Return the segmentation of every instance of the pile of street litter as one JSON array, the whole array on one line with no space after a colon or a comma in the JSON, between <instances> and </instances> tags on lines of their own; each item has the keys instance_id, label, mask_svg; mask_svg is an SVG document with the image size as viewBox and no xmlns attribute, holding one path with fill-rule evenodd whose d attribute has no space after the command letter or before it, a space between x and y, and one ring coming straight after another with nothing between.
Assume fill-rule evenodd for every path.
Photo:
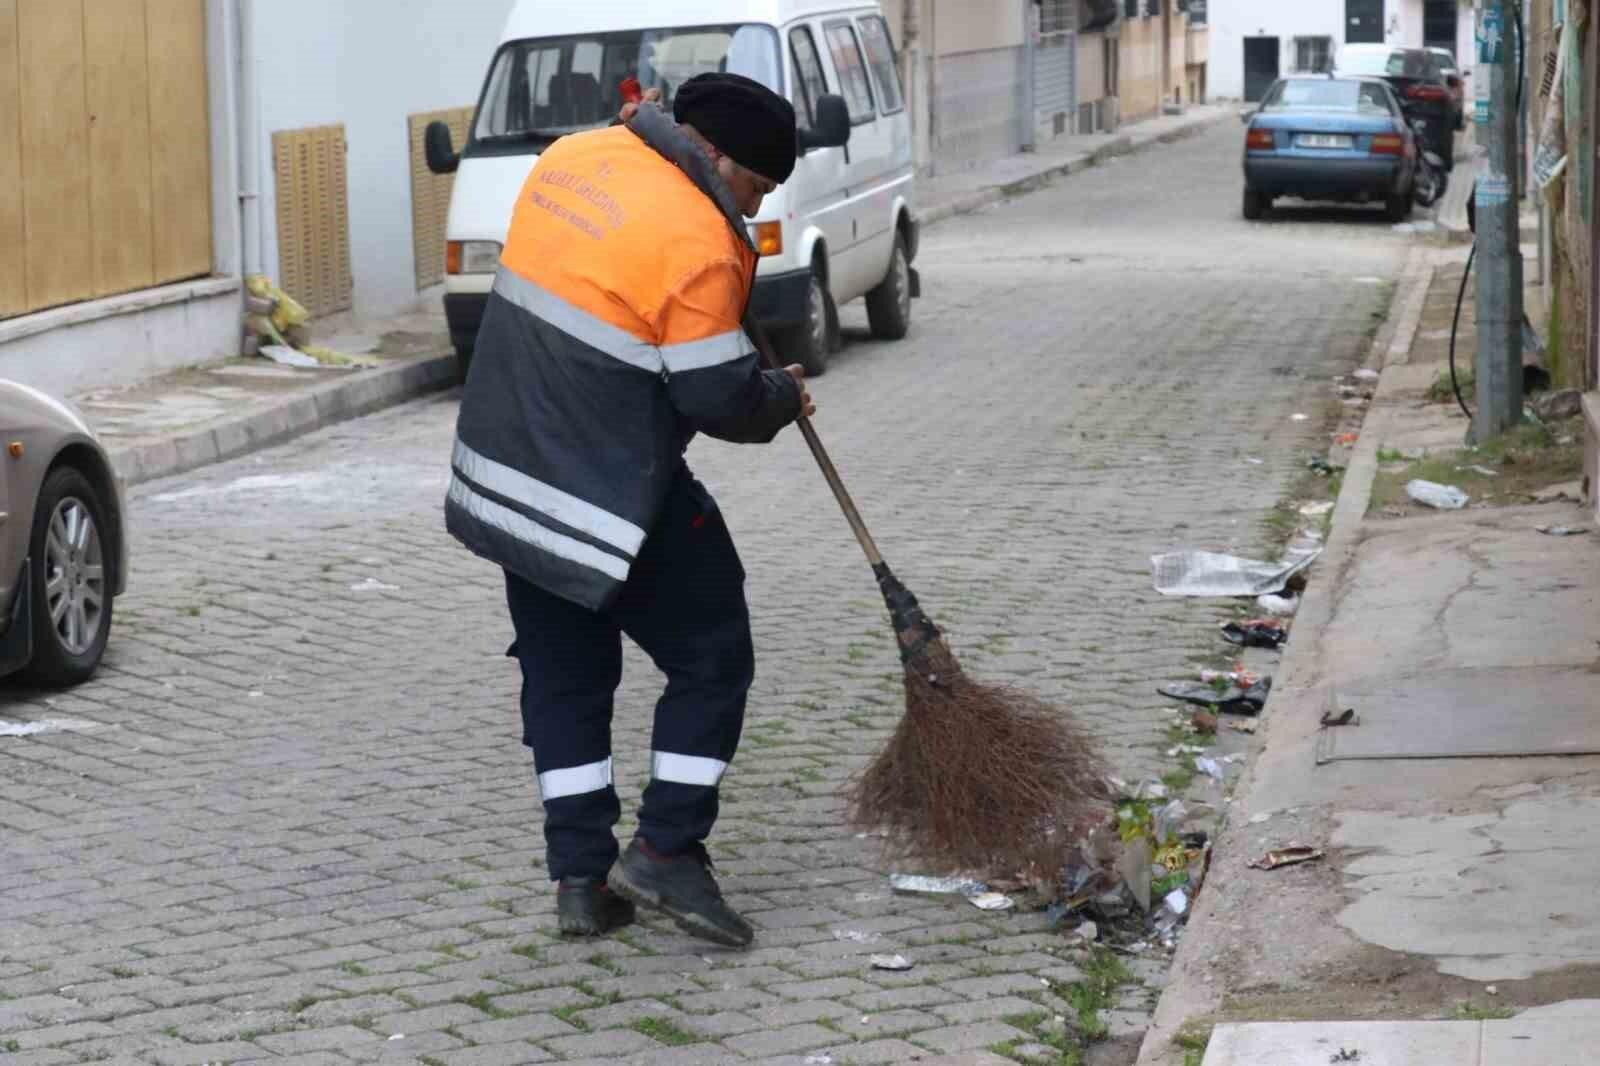
<instances>
[{"instance_id":1,"label":"pile of street litter","mask_svg":"<svg viewBox=\"0 0 1600 1066\"><path fill-rule=\"evenodd\" d=\"M367 356L349 355L313 343L309 326L310 316L306 308L263 275L249 275L245 280L247 292L243 350L246 356L261 356L281 365L303 368L350 368L378 365L380 360Z\"/></svg>"}]
</instances>

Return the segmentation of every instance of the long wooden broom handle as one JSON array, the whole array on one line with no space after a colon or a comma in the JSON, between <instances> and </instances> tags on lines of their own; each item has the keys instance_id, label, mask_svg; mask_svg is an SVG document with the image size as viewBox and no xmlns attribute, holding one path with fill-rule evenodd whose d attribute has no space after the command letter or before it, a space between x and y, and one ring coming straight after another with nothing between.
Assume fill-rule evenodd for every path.
<instances>
[{"instance_id":1,"label":"long wooden broom handle","mask_svg":"<svg viewBox=\"0 0 1600 1066\"><path fill-rule=\"evenodd\" d=\"M872 567L882 566L883 559L859 512L809 418L802 415L797 420L800 431L864 553ZM764 330L753 318L747 317L744 324L768 368L774 370L783 370L783 365L776 355Z\"/></svg>"}]
</instances>

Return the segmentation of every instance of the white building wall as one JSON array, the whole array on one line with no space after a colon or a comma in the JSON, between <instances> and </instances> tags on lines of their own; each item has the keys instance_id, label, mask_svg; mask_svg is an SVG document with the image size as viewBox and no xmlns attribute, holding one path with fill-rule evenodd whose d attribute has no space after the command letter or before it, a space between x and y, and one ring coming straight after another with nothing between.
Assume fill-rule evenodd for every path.
<instances>
[{"instance_id":1,"label":"white building wall","mask_svg":"<svg viewBox=\"0 0 1600 1066\"><path fill-rule=\"evenodd\" d=\"M512 0L473 0L469 3L414 0L256 0L251 5L257 58L262 262L268 273L277 276L278 252L271 136L276 131L342 122L346 128L350 239L355 311L357 316L383 315L418 304L413 258L408 114L475 104Z\"/></svg>"},{"instance_id":2,"label":"white building wall","mask_svg":"<svg viewBox=\"0 0 1600 1066\"><path fill-rule=\"evenodd\" d=\"M1287 73L1294 69L1296 37L1323 36L1332 37L1335 50L1345 42L1345 1L1339 0L1210 0L1208 11L1211 30L1209 76L1210 95L1218 99L1241 99L1244 89L1244 38L1275 35L1280 41L1280 72ZM1388 44L1420 46L1423 39L1423 0L1385 0L1385 27ZM1462 23L1470 24L1470 9L1463 10ZM1470 25L1464 39L1471 39Z\"/></svg>"}]
</instances>

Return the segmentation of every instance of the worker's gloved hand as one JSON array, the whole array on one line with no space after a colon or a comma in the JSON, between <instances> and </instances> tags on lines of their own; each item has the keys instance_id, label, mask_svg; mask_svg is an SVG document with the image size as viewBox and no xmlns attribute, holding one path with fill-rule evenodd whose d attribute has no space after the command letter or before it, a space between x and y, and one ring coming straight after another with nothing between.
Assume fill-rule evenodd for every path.
<instances>
[{"instance_id":1,"label":"worker's gloved hand","mask_svg":"<svg viewBox=\"0 0 1600 1066\"><path fill-rule=\"evenodd\" d=\"M809 418L815 415L816 408L804 383L805 375L804 369L798 364L792 364L783 369L793 377L799 389L801 406L800 408L801 416Z\"/></svg>"},{"instance_id":2,"label":"worker's gloved hand","mask_svg":"<svg viewBox=\"0 0 1600 1066\"><path fill-rule=\"evenodd\" d=\"M624 104L619 114L620 121L625 124L630 121L640 106L640 102L629 102ZM644 90L641 102L660 104L662 97L661 90L656 87Z\"/></svg>"}]
</instances>

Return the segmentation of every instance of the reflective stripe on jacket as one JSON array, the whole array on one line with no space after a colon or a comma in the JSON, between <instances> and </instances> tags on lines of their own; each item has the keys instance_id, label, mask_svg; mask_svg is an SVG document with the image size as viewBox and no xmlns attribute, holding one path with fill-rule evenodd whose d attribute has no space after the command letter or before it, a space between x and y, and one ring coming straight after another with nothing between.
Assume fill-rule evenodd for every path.
<instances>
[{"instance_id":1,"label":"reflective stripe on jacket","mask_svg":"<svg viewBox=\"0 0 1600 1066\"><path fill-rule=\"evenodd\" d=\"M519 195L497 276L482 320L458 419L446 513L447 528L466 547L552 593L598 610L615 599L656 516L688 442L697 430L731 441L766 442L798 415L799 390L787 373L763 370L741 326L757 259L734 200L704 154L656 106L644 106L629 125L564 137L544 152Z\"/></svg>"}]
</instances>

